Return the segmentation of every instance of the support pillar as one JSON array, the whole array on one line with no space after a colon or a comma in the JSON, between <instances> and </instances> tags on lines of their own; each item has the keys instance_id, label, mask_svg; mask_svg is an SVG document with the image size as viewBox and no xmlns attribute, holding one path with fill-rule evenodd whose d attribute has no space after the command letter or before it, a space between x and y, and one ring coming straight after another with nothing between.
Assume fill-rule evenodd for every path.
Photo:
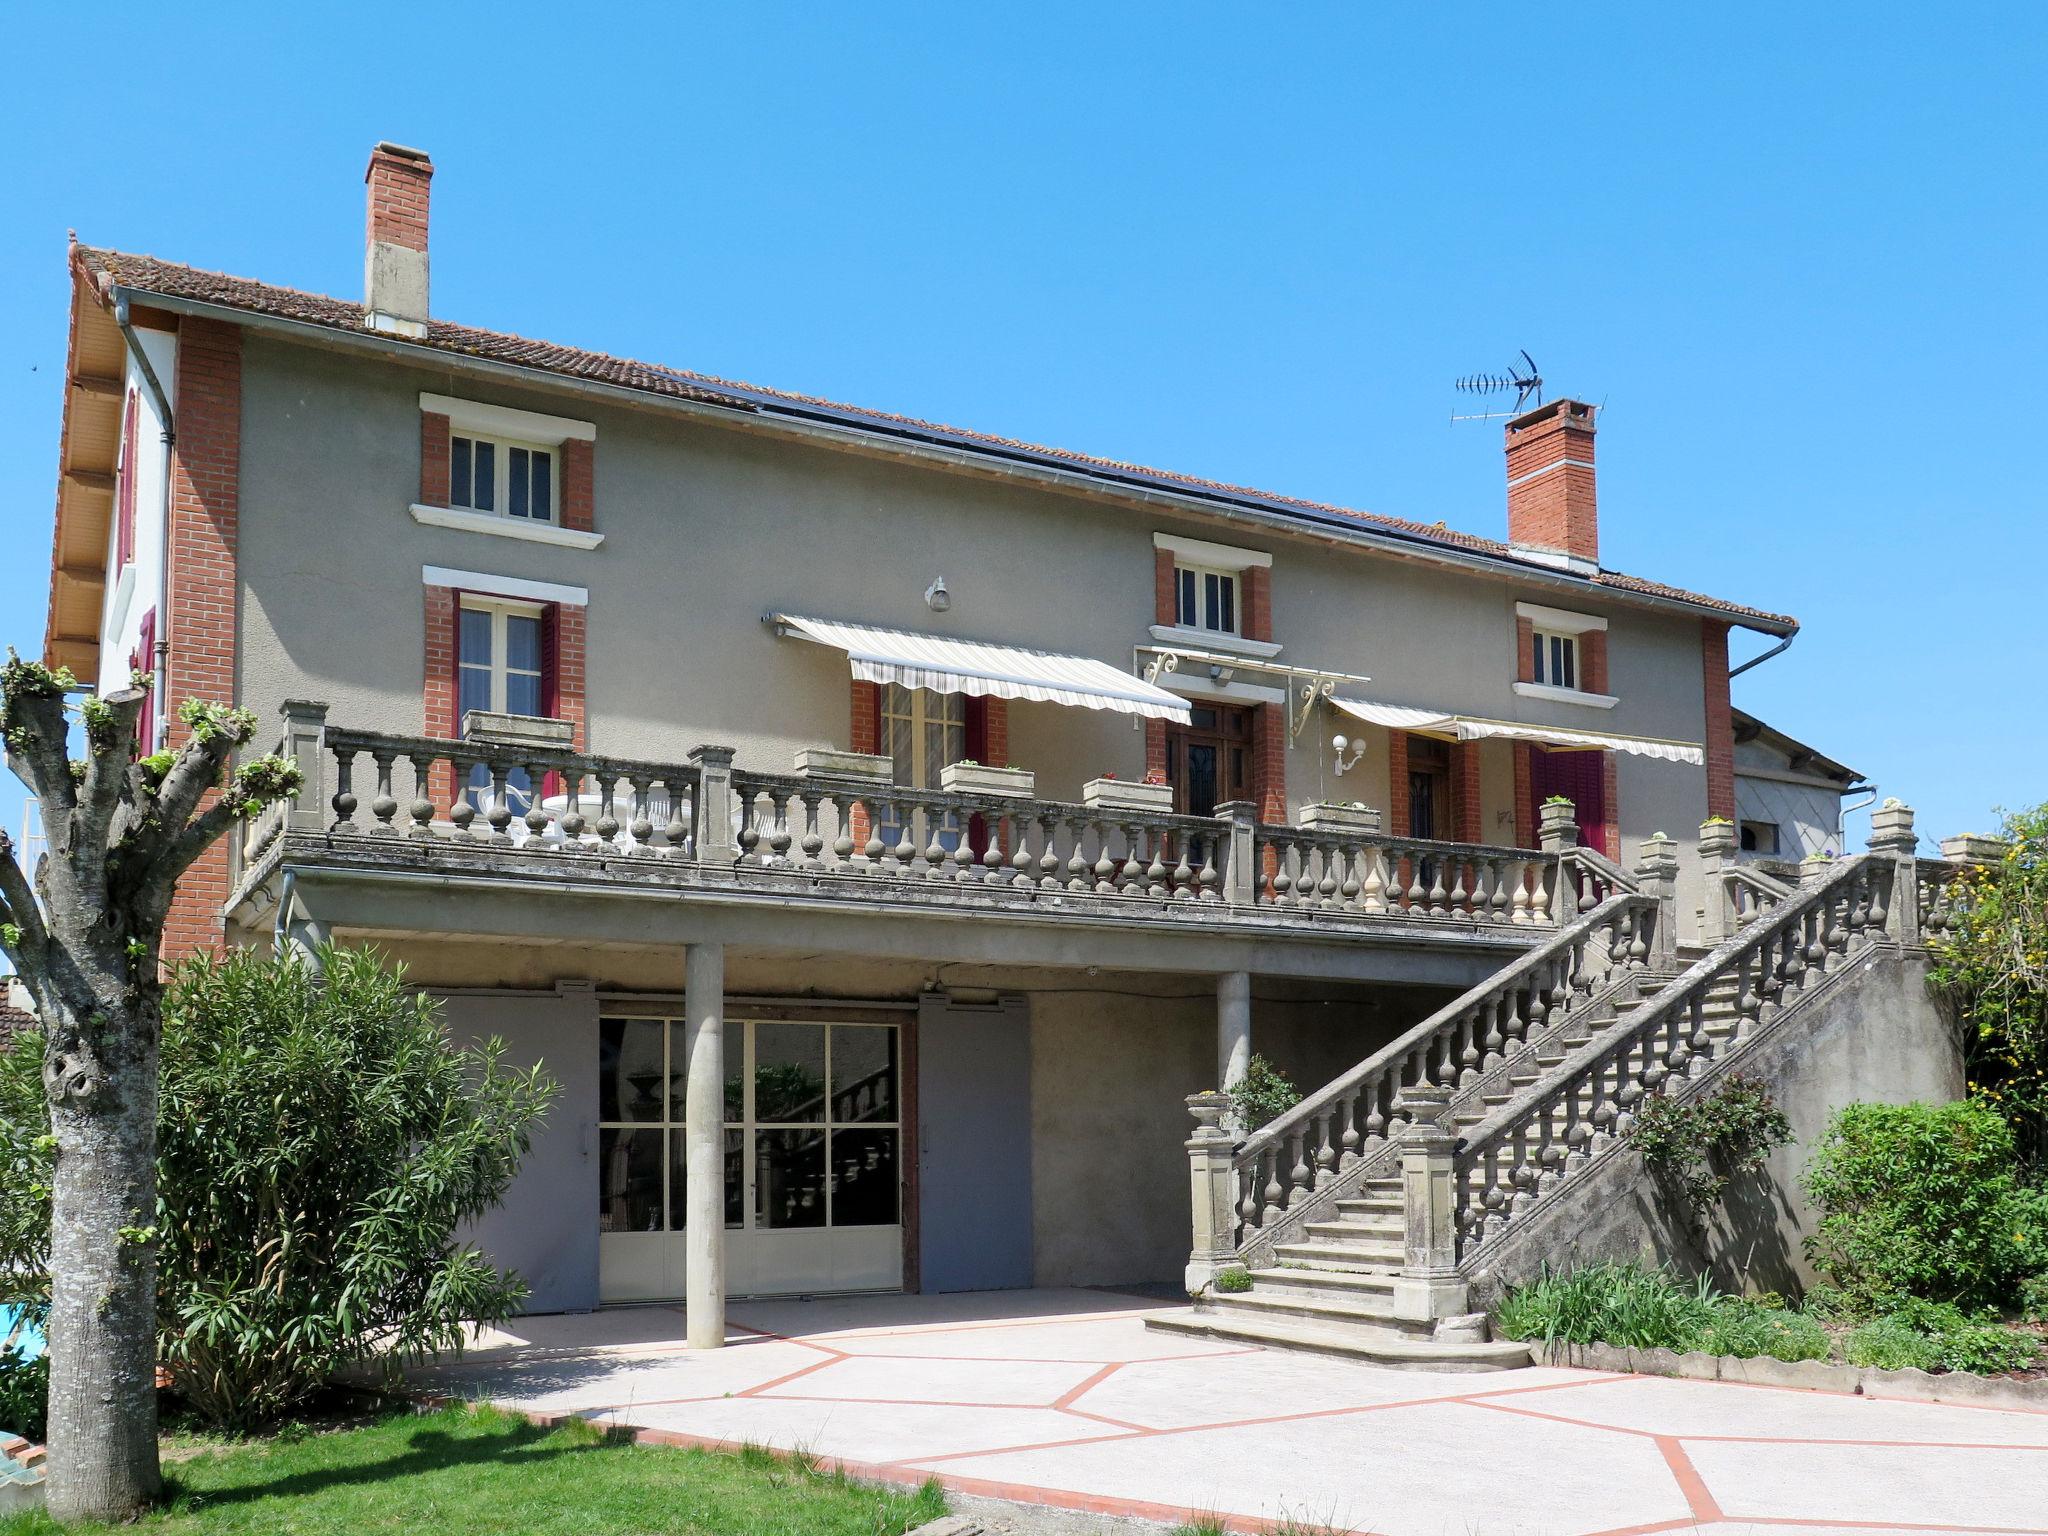
<instances>
[{"instance_id":1,"label":"support pillar","mask_svg":"<svg viewBox=\"0 0 2048 1536\"><path fill-rule=\"evenodd\" d=\"M1412 1321L1433 1321L1469 1313L1469 1287L1457 1271L1454 1157L1458 1138L1444 1123L1449 1113L1450 1090L1435 1085L1402 1088L1395 1108L1408 1122L1397 1138L1401 1161L1404 1214L1404 1263L1394 1280L1392 1302L1395 1317Z\"/></svg>"},{"instance_id":2,"label":"support pillar","mask_svg":"<svg viewBox=\"0 0 2048 1536\"><path fill-rule=\"evenodd\" d=\"M1644 893L1654 897L1657 903L1646 963L1656 971L1676 970L1676 890L1679 867L1675 841L1660 832L1641 842L1635 874Z\"/></svg>"},{"instance_id":3,"label":"support pillar","mask_svg":"<svg viewBox=\"0 0 2048 1536\"><path fill-rule=\"evenodd\" d=\"M1698 842L1703 898L1699 941L1710 948L1732 935L1737 925L1736 915L1724 871L1736 864L1737 836L1735 825L1726 819L1711 819L1701 824Z\"/></svg>"},{"instance_id":4,"label":"support pillar","mask_svg":"<svg viewBox=\"0 0 2048 1536\"><path fill-rule=\"evenodd\" d=\"M1890 888L1886 895L1886 935L1891 941L1908 947L1921 944L1917 853L1918 843L1914 811L1896 798L1889 798L1871 812L1871 832L1867 843L1871 853L1890 862L1892 871Z\"/></svg>"},{"instance_id":5,"label":"support pillar","mask_svg":"<svg viewBox=\"0 0 2048 1536\"><path fill-rule=\"evenodd\" d=\"M1223 826L1224 868L1222 874L1224 900L1230 904L1250 906L1257 902L1261 876L1256 848L1257 807L1251 801L1232 801L1216 805L1214 815Z\"/></svg>"},{"instance_id":6,"label":"support pillar","mask_svg":"<svg viewBox=\"0 0 2048 1536\"><path fill-rule=\"evenodd\" d=\"M1219 1270L1236 1262L1236 1213L1232 1163L1236 1141L1221 1123L1232 1107L1227 1095L1212 1092L1188 1096L1187 1103L1197 1125L1185 1146L1190 1158L1192 1218L1192 1246L1183 1281L1190 1297L1202 1294Z\"/></svg>"},{"instance_id":7,"label":"support pillar","mask_svg":"<svg viewBox=\"0 0 2048 1536\"><path fill-rule=\"evenodd\" d=\"M1249 972L1240 971L1221 974L1217 981L1218 1029L1218 1081L1220 1089L1227 1093L1236 1088L1246 1076L1252 1051L1251 1034L1251 977Z\"/></svg>"},{"instance_id":8,"label":"support pillar","mask_svg":"<svg viewBox=\"0 0 2048 1536\"><path fill-rule=\"evenodd\" d=\"M724 1065L724 955L721 943L697 943L686 946L686 1336L690 1349L721 1348L725 1340Z\"/></svg>"}]
</instances>

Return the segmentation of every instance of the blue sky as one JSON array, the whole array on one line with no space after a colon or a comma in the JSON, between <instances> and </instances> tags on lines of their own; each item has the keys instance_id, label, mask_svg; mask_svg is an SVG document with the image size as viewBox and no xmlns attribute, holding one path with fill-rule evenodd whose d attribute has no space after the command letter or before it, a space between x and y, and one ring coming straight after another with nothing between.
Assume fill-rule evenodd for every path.
<instances>
[{"instance_id":1,"label":"blue sky","mask_svg":"<svg viewBox=\"0 0 2048 1536\"><path fill-rule=\"evenodd\" d=\"M528 8L413 10L387 26L351 9L47 7L12 12L1 114L11 186L0 246L0 642L40 647L64 357L64 234L330 293L360 293L363 161L379 137L434 154L434 301L441 315L1485 533L1504 530L1498 428L1451 425L1453 378L1532 351L1553 388L1601 402L1601 529L1606 564L1801 617L1795 648L1737 681L1737 702L1857 767L1919 808L1928 835L1988 825L1995 807L2048 799L2043 570L2048 140L2048 11L1959 7L1779 8L1765 15L1678 8L1061 6ZM20 789L0 774L0 825L19 828Z\"/></svg>"}]
</instances>

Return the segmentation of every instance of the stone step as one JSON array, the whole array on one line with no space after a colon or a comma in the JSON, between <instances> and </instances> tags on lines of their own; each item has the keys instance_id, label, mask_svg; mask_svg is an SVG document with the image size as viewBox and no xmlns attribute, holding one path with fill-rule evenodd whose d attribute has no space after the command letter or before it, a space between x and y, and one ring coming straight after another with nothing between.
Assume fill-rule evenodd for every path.
<instances>
[{"instance_id":1,"label":"stone step","mask_svg":"<svg viewBox=\"0 0 2048 1536\"><path fill-rule=\"evenodd\" d=\"M1322 1327L1188 1309L1146 1317L1147 1328L1179 1335L1299 1351L1357 1360L1386 1367L1433 1372L1481 1372L1520 1368L1532 1363L1528 1345L1511 1343L1439 1343L1433 1339L1387 1337L1349 1329Z\"/></svg>"},{"instance_id":2,"label":"stone step","mask_svg":"<svg viewBox=\"0 0 2048 1536\"><path fill-rule=\"evenodd\" d=\"M1366 1308L1376 1316L1390 1299L1393 1276L1390 1269L1376 1272L1330 1268L1276 1266L1252 1271L1253 1290L1235 1295L1269 1295L1275 1298L1306 1297ZM1391 1262L1395 1268L1401 1263L1398 1253Z\"/></svg>"},{"instance_id":3,"label":"stone step","mask_svg":"<svg viewBox=\"0 0 2048 1536\"><path fill-rule=\"evenodd\" d=\"M1333 1242L1277 1244L1273 1252L1276 1261L1318 1270L1336 1270L1382 1276L1391 1287L1390 1262L1386 1255L1389 1249L1383 1244L1348 1244ZM1391 1266L1397 1266L1403 1261L1398 1240L1392 1247Z\"/></svg>"},{"instance_id":4,"label":"stone step","mask_svg":"<svg viewBox=\"0 0 2048 1536\"><path fill-rule=\"evenodd\" d=\"M1335 1219L1310 1222L1303 1228L1303 1235L1313 1242L1325 1240L1346 1246L1374 1246L1391 1238L1398 1241L1404 1233L1404 1227L1400 1225L1389 1227L1380 1223L1366 1223Z\"/></svg>"},{"instance_id":5,"label":"stone step","mask_svg":"<svg viewBox=\"0 0 2048 1536\"><path fill-rule=\"evenodd\" d=\"M1297 1292L1275 1294L1256 1287L1250 1292L1220 1293L1210 1290L1196 1304L1197 1310L1223 1312L1320 1327L1353 1328L1404 1337L1428 1337L1434 1325L1424 1322L1399 1320L1393 1315L1390 1284L1385 1291L1333 1298Z\"/></svg>"}]
</instances>

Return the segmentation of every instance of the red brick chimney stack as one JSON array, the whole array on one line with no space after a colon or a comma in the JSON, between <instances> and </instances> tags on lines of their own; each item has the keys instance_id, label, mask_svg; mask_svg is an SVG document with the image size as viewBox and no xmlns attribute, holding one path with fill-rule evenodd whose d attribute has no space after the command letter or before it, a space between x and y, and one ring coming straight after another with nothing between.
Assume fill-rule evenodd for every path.
<instances>
[{"instance_id":1,"label":"red brick chimney stack","mask_svg":"<svg viewBox=\"0 0 2048 1536\"><path fill-rule=\"evenodd\" d=\"M1567 568L1588 572L1598 569L1599 552L1595 468L1595 406L1574 400L1560 398L1509 420L1505 429L1509 540L1517 549Z\"/></svg>"},{"instance_id":2,"label":"red brick chimney stack","mask_svg":"<svg viewBox=\"0 0 2048 1536\"><path fill-rule=\"evenodd\" d=\"M414 336L423 335L428 314L429 280L428 248L430 183L435 169L426 152L382 141L372 151L367 171L365 310L371 324L376 328Z\"/></svg>"}]
</instances>

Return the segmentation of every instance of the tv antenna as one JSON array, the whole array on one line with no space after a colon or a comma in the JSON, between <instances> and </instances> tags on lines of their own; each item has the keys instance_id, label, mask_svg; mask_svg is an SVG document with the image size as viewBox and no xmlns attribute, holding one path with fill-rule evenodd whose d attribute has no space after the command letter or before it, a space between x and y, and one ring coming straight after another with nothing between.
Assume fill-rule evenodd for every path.
<instances>
[{"instance_id":1,"label":"tv antenna","mask_svg":"<svg viewBox=\"0 0 2048 1536\"><path fill-rule=\"evenodd\" d=\"M1519 364L1510 363L1505 374L1479 374L1462 377L1455 381L1455 388L1462 392L1479 395L1501 394L1511 389L1517 394L1512 411L1493 412L1452 416L1452 421L1497 419L1522 413L1533 398L1537 405L1543 402L1543 378L1527 350L1519 350Z\"/></svg>"}]
</instances>

